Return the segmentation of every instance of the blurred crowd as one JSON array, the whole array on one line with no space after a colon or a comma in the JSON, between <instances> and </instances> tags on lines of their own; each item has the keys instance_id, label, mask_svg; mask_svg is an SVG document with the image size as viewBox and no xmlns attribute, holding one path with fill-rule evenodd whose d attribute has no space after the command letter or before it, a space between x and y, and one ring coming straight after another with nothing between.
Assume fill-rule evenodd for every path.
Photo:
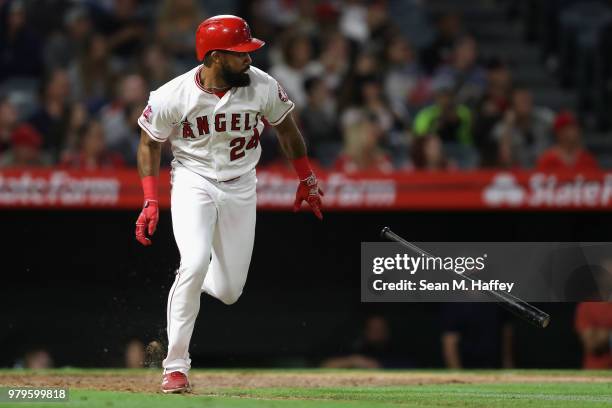
<instances>
[{"instance_id":1,"label":"blurred crowd","mask_svg":"<svg viewBox=\"0 0 612 408\"><path fill-rule=\"evenodd\" d=\"M517 367L515 347L519 342L514 339L514 319L498 305L490 303L441 303L439 316L440 332L440 352L443 366L450 369L470 369L497 368L512 369ZM392 368L414 368L419 357L415 351L401 343L394 334L389 320L384 315L375 314L366 317L360 332L352 343L343 348L346 352L324 360L320 366L327 368L350 368L369 369ZM587 301L576 304L574 328L582 349L582 368L587 369L607 370L612 369L612 303ZM519 353L529 351L519 348ZM402 326L407 325L406 321L402 321Z\"/></svg>"},{"instance_id":2,"label":"blurred crowd","mask_svg":"<svg viewBox=\"0 0 612 408\"><path fill-rule=\"evenodd\" d=\"M459 13L430 13L426 1L308 0L285 1L281 0L228 1L170 0L149 1L127 0L0 0L0 167L31 166L56 166L73 169L96 169L134 166L140 133L136 120L147 103L148 92L197 65L194 48L196 26L206 17L217 14L237 14L248 20L254 35L266 41L266 47L252 54L253 64L271 73L284 87L296 105L295 116L307 142L310 156L322 167L345 172L373 171L456 170L490 167L510 169L528 168L585 170L598 168L597 158L583 146L581 123L570 109L558 112L535 104L531 90L515 82L503 48L496 57L480 58L479 40L466 29ZM262 164L284 163L273 131L269 126L262 137ZM166 145L162 164L168 165L172 155Z\"/></svg>"},{"instance_id":3,"label":"blurred crowd","mask_svg":"<svg viewBox=\"0 0 612 408\"><path fill-rule=\"evenodd\" d=\"M132 337L125 343L120 346L118 350L112 352L110 357L103 363L108 366L116 367L135 368L161 368L161 363L165 355L165 350L159 341L151 341L146 346L140 338ZM31 369L36 370L54 368L56 365L51 353L50 349L42 345L29 346L25 344L25 350L21 356L16 359L12 367L18 369ZM109 353L108 347L104 349L105 354Z\"/></svg>"},{"instance_id":4,"label":"blurred crowd","mask_svg":"<svg viewBox=\"0 0 612 408\"><path fill-rule=\"evenodd\" d=\"M515 323L511 316L498 305L491 303L441 303L438 317L441 364L450 369L498 368L511 369L516 367L514 328ZM341 352L318 361L323 368L381 369L414 368L419 366L416 352L398 339L388 318L381 314L372 314L364 317L363 323L350 343L335 345ZM576 305L574 327L582 348L582 368L603 370L612 369L612 302L581 302ZM105 366L135 368L160 368L166 352L164 345L155 339L146 344L140 339L133 337L112 352L110 357L106 355L97 363ZM53 368L55 364L49 348L38 345L28 347L11 367L19 369L42 369ZM401 327L405 328L408 323L402 320ZM296 360L292 360L291 366L296 366Z\"/></svg>"},{"instance_id":5,"label":"blurred crowd","mask_svg":"<svg viewBox=\"0 0 612 408\"><path fill-rule=\"evenodd\" d=\"M609 131L612 127L611 113L612 101L612 58L609 52L612 41L612 0L523 0L526 5L525 26L528 38L537 44L547 68L565 89L575 89L578 99L576 108L590 125L601 130Z\"/></svg>"}]
</instances>

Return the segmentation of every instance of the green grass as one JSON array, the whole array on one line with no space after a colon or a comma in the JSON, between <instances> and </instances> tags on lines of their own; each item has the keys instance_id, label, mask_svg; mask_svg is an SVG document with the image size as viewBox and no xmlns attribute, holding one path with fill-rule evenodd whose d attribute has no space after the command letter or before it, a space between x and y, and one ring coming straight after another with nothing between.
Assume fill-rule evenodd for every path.
<instances>
[{"instance_id":1,"label":"green grass","mask_svg":"<svg viewBox=\"0 0 612 408\"><path fill-rule=\"evenodd\" d=\"M557 369L509 369L499 370L493 369L461 370L439 369L422 369L400 370L387 369L380 371L385 373L438 374L460 373L464 375L508 374L519 375L573 376L586 377L609 377L612 382L612 370L579 370ZM63 367L65 368L45 369L32 371L7 368L0 368L0 379L3 374L14 375L21 373L32 375L60 375L64 374L77 375L102 375L117 374L144 375L151 374L155 369L96 368ZM300 368L273 368L269 369L247 368L228 369L224 368L213 368L199 369L190 370L191 373L219 373L223 374L232 373L298 374L303 373L309 374L318 373L355 373L372 374L377 370L348 369L322 369Z\"/></svg>"},{"instance_id":2,"label":"green grass","mask_svg":"<svg viewBox=\"0 0 612 408\"><path fill-rule=\"evenodd\" d=\"M325 408L406 407L470 407L496 408L507 407L554 408L577 407L612 407L612 371L595 372L554 370L514 370L502 372L518 377L525 375L532 377L532 381L523 383L467 384L441 384L375 387L309 388L300 387L247 389L231 388L206 388L206 384L198 384L198 395L166 395L151 393L133 393L71 389L69 403L0 403L0 408L10 407L55 408L59 407L80 408L107 408L111 407L144 408L168 407L175 408L199 407L214 408L259 408L264 407L297 408L321 407ZM152 373L148 370L97 370L65 369L41 372L33 374L60 375L139 374ZM347 373L342 370L193 370L200 373L248 373L285 374ZM561 382L564 378L573 376L602 377L610 381L573 383ZM418 373L446 375L449 371L433 370L404 372L415 377ZM482 375L492 374L499 375L500 371L472 371L462 374L468 377L473 374ZM533 382L534 375L545 375L549 379L545 382ZM19 373L11 370L0 370L0 384L2 384L2 374L13 375ZM376 371L349 371L369 375L376 375ZM33 375L25 371L23 375ZM561 377L557 382L554 377Z\"/></svg>"}]
</instances>

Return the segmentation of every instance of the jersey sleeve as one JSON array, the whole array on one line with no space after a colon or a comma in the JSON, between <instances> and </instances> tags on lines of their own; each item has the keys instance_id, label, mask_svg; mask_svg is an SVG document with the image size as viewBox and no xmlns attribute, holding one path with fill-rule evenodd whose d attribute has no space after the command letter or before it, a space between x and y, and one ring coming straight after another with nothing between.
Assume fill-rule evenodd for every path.
<instances>
[{"instance_id":1,"label":"jersey sleeve","mask_svg":"<svg viewBox=\"0 0 612 408\"><path fill-rule=\"evenodd\" d=\"M138 119L138 125L154 140L160 142L164 142L169 136L176 121L172 110L168 103L164 103L163 98L162 98L154 92L152 92L147 105Z\"/></svg>"},{"instance_id":2,"label":"jersey sleeve","mask_svg":"<svg viewBox=\"0 0 612 408\"><path fill-rule=\"evenodd\" d=\"M294 109L295 105L289 98L287 94L283 88L274 78L270 77L267 88L268 92L266 103L264 107L263 114L271 125L275 126L281 123L290 112Z\"/></svg>"}]
</instances>

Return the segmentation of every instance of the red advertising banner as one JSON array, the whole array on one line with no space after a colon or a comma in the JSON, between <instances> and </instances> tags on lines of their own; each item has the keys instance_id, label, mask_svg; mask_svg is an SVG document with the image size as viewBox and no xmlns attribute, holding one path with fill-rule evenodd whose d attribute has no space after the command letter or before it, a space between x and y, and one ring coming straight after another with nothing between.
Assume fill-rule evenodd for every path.
<instances>
[{"instance_id":1,"label":"red advertising banner","mask_svg":"<svg viewBox=\"0 0 612 408\"><path fill-rule=\"evenodd\" d=\"M324 205L326 210L452 210L525 210L529 209L548 210L612 210L612 173L587 173L549 174L533 172L475 171L471 172L411 172L387 174L373 173L350 174L336 173L318 173L325 194ZM0 174L0 208L31 208L138 209L143 203L139 176L135 170L108 171L71 171L55 169L1 169ZM258 173L258 207L265 210L291 210L296 188L296 177L290 170L260 169ZM170 175L166 168L160 176L160 206L169 208L170 188Z\"/></svg>"}]
</instances>

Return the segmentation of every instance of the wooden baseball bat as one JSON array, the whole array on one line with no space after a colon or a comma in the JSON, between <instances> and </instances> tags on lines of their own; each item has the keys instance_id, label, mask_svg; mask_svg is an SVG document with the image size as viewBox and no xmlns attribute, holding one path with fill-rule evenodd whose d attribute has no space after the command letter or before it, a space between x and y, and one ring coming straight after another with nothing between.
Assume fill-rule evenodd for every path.
<instances>
[{"instance_id":1,"label":"wooden baseball bat","mask_svg":"<svg viewBox=\"0 0 612 408\"><path fill-rule=\"evenodd\" d=\"M509 293L492 290L481 290L493 298L509 311L519 317L540 328L546 328L550 322L550 315L517 297ZM384 227L381 232L381 237L399 243L403 246L415 252L422 254L427 257L434 258L434 256L423 250L414 244L407 241L390 230L389 227ZM474 280L468 276L444 269L446 271L452 274L456 277L473 282Z\"/></svg>"}]
</instances>

